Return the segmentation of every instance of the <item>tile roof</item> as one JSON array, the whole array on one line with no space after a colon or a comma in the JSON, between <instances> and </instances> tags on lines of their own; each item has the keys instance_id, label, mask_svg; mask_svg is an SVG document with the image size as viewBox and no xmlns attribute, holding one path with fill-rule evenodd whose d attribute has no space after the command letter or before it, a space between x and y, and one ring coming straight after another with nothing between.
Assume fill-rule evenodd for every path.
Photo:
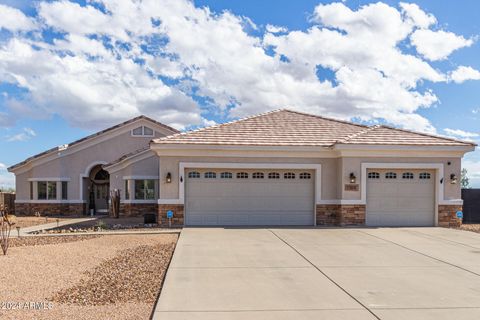
<instances>
[{"instance_id":1,"label":"tile roof","mask_svg":"<svg viewBox=\"0 0 480 320\"><path fill-rule=\"evenodd\" d=\"M364 144L387 145L414 145L437 146L473 146L473 143L384 126L367 126L354 123L283 109L269 112L227 123L217 125L153 140L153 144L185 144L208 145L241 145L264 146L317 146L328 147L338 144Z\"/></svg>"},{"instance_id":2,"label":"tile roof","mask_svg":"<svg viewBox=\"0 0 480 320\"><path fill-rule=\"evenodd\" d=\"M106 133L134 122L141 119L147 120L160 126L174 133L179 133L179 131L171 127L161 123L144 115L141 115L121 123L108 128L85 137L68 144L69 148L75 145ZM60 147L55 147L50 149L30 157L21 162L11 166L8 169L9 171L16 168L21 166L33 160L54 152L58 152Z\"/></svg>"}]
</instances>

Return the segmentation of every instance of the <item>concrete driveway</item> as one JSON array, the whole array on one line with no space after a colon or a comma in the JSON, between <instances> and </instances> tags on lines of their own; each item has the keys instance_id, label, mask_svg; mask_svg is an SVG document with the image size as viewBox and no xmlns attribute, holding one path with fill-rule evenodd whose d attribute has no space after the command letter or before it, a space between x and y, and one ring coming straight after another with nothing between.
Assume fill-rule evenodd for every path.
<instances>
[{"instance_id":1,"label":"concrete driveway","mask_svg":"<svg viewBox=\"0 0 480 320\"><path fill-rule=\"evenodd\" d=\"M480 319L480 234L441 228L315 229L257 229L187 228L182 231L153 319L171 320L188 319L236 320L257 319L275 320L342 319Z\"/></svg>"}]
</instances>

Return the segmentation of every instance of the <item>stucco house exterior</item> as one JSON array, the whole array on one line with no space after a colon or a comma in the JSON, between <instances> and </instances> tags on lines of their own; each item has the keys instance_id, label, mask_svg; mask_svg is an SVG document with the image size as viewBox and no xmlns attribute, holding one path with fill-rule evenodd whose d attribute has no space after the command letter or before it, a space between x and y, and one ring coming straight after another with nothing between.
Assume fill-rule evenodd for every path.
<instances>
[{"instance_id":1,"label":"stucco house exterior","mask_svg":"<svg viewBox=\"0 0 480 320\"><path fill-rule=\"evenodd\" d=\"M167 224L167 211L173 211L173 225L192 226L260 225L299 225L440 226L459 225L461 221L456 214L462 207L460 180L461 160L465 153L474 150L476 145L472 143L384 126L368 126L287 110L278 110L239 120L183 133L145 117L136 118L65 147L50 150L9 168L16 176L17 194L16 211L30 214L36 210L55 213L85 213L94 203L97 212L107 211L107 200L104 196L110 189L121 189L121 215L140 215L153 212L158 213L158 223Z\"/></svg>"}]
</instances>

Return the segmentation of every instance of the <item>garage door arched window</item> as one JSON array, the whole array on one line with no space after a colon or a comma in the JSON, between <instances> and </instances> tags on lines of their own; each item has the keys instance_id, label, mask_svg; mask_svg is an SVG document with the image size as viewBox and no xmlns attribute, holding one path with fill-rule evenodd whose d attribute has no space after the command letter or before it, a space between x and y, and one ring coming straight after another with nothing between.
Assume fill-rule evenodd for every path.
<instances>
[{"instance_id":1,"label":"garage door arched window","mask_svg":"<svg viewBox=\"0 0 480 320\"><path fill-rule=\"evenodd\" d=\"M270 172L268 175L268 179L280 179L280 174L276 172Z\"/></svg>"},{"instance_id":2,"label":"garage door arched window","mask_svg":"<svg viewBox=\"0 0 480 320\"><path fill-rule=\"evenodd\" d=\"M414 179L414 174L410 172L404 172L402 175L402 179Z\"/></svg>"},{"instance_id":3,"label":"garage door arched window","mask_svg":"<svg viewBox=\"0 0 480 320\"><path fill-rule=\"evenodd\" d=\"M377 172L369 172L368 175L368 179L380 179L380 174Z\"/></svg>"},{"instance_id":4,"label":"garage door arched window","mask_svg":"<svg viewBox=\"0 0 480 320\"><path fill-rule=\"evenodd\" d=\"M220 178L223 179L231 179L233 178L233 174L230 172L223 172L220 174Z\"/></svg>"},{"instance_id":5,"label":"garage door arched window","mask_svg":"<svg viewBox=\"0 0 480 320\"><path fill-rule=\"evenodd\" d=\"M188 173L188 178L200 178L200 173L195 171L191 172Z\"/></svg>"},{"instance_id":6,"label":"garage door arched window","mask_svg":"<svg viewBox=\"0 0 480 320\"><path fill-rule=\"evenodd\" d=\"M295 179L295 173L290 172L286 172L285 174L284 172L284 179Z\"/></svg>"},{"instance_id":7,"label":"garage door arched window","mask_svg":"<svg viewBox=\"0 0 480 320\"><path fill-rule=\"evenodd\" d=\"M419 179L424 180L432 179L431 178L431 174L427 172L423 172L419 174Z\"/></svg>"},{"instance_id":8,"label":"garage door arched window","mask_svg":"<svg viewBox=\"0 0 480 320\"><path fill-rule=\"evenodd\" d=\"M214 172L205 172L204 174L204 178L209 179L215 179L216 177L216 173Z\"/></svg>"},{"instance_id":9,"label":"garage door arched window","mask_svg":"<svg viewBox=\"0 0 480 320\"><path fill-rule=\"evenodd\" d=\"M236 178L239 179L248 179L248 173L246 172L239 172L236 174Z\"/></svg>"},{"instance_id":10,"label":"garage door arched window","mask_svg":"<svg viewBox=\"0 0 480 320\"><path fill-rule=\"evenodd\" d=\"M311 174L307 172L303 172L299 174L299 178L302 179L311 179Z\"/></svg>"},{"instance_id":11,"label":"garage door arched window","mask_svg":"<svg viewBox=\"0 0 480 320\"><path fill-rule=\"evenodd\" d=\"M256 172L252 174L252 178L255 179L264 179L264 173L260 172Z\"/></svg>"},{"instance_id":12,"label":"garage door arched window","mask_svg":"<svg viewBox=\"0 0 480 320\"><path fill-rule=\"evenodd\" d=\"M388 179L397 179L397 174L394 172L388 172L385 174L385 178Z\"/></svg>"}]
</instances>

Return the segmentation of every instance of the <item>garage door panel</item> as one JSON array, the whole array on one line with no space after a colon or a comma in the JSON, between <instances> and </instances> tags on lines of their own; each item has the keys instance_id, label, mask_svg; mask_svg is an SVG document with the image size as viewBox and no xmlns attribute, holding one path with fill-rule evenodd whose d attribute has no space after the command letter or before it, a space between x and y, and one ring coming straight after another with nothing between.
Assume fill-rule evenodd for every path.
<instances>
[{"instance_id":1,"label":"garage door panel","mask_svg":"<svg viewBox=\"0 0 480 320\"><path fill-rule=\"evenodd\" d=\"M219 169L211 169L207 171L218 173L215 178L204 178L204 170L194 170L200 172L200 178L187 179L185 195L186 199L186 225L312 225L314 212L314 175L312 171L300 170L261 170L264 174L264 179L253 179L251 174L257 170L227 170L232 173L232 179L220 179L220 172L226 171ZM312 179L299 179L299 172L310 172ZM295 173L295 179L284 179L282 174L288 171ZM268 179L268 172L278 172L281 179ZM248 173L248 179L237 179L236 174L241 171Z\"/></svg>"},{"instance_id":2,"label":"garage door panel","mask_svg":"<svg viewBox=\"0 0 480 320\"><path fill-rule=\"evenodd\" d=\"M430 226L434 225L435 208L435 199L434 170L390 169L369 169L368 172L376 172L380 174L378 179L367 178L367 207L366 222L368 226ZM420 179L420 173L427 172L431 175L431 179ZM387 172L391 172L396 173L397 179L387 179ZM405 172L411 173L413 178L407 179L402 177Z\"/></svg>"}]
</instances>

